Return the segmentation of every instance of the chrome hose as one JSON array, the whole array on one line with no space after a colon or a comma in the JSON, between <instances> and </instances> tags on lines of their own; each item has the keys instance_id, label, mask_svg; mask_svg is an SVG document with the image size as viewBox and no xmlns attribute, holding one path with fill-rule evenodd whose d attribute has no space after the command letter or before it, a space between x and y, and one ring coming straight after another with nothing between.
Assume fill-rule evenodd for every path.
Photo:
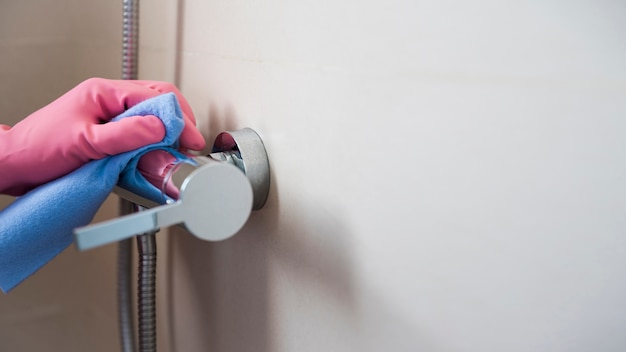
<instances>
[{"instance_id":1,"label":"chrome hose","mask_svg":"<svg viewBox=\"0 0 626 352\"><path fill-rule=\"evenodd\" d=\"M138 50L139 28L139 0L123 0L123 28L122 67L122 79L127 80L132 80L137 79L138 71Z\"/></svg>"},{"instance_id":2,"label":"chrome hose","mask_svg":"<svg viewBox=\"0 0 626 352\"><path fill-rule=\"evenodd\" d=\"M123 352L135 352L136 341L133 329L132 298L131 276L132 274L132 241L129 239L120 242L118 246L118 315L121 350ZM137 79L138 67L139 0L123 0L122 56L122 79L127 80ZM138 210L136 206L127 200L120 199L120 214L124 215L132 213Z\"/></svg>"},{"instance_id":3,"label":"chrome hose","mask_svg":"<svg viewBox=\"0 0 626 352\"><path fill-rule=\"evenodd\" d=\"M132 261L132 240L128 239L120 242L118 246L118 260L117 265L118 275L117 282L118 316L120 340L122 352L134 352L136 342L133 327L132 302L132 296L131 277L132 269L131 265Z\"/></svg>"},{"instance_id":4,"label":"chrome hose","mask_svg":"<svg viewBox=\"0 0 626 352\"><path fill-rule=\"evenodd\" d=\"M138 255L138 320L139 352L156 352L156 297L155 293L157 256L155 236L156 232L151 232L137 237Z\"/></svg>"}]
</instances>

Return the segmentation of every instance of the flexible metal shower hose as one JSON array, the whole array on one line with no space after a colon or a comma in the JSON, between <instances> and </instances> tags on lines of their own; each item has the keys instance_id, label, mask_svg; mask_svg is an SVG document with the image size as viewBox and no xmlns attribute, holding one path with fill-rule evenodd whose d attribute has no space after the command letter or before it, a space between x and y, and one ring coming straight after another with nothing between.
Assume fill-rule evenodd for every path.
<instances>
[{"instance_id":1,"label":"flexible metal shower hose","mask_svg":"<svg viewBox=\"0 0 626 352\"><path fill-rule=\"evenodd\" d=\"M118 290L117 294L118 298L118 316L121 352L135 352L135 337L133 329L132 298L131 278L132 274L132 240L128 239L120 242L118 246ZM139 5L138 0L123 0L122 56L122 79L126 80L137 79L138 45L138 9ZM120 199L120 211L121 215L130 214L137 210L134 204L124 199Z\"/></svg>"},{"instance_id":2,"label":"flexible metal shower hose","mask_svg":"<svg viewBox=\"0 0 626 352\"><path fill-rule=\"evenodd\" d=\"M123 13L122 64L122 79L127 80L137 79L138 69L138 50L139 28L139 0L123 0Z\"/></svg>"},{"instance_id":3,"label":"flexible metal shower hose","mask_svg":"<svg viewBox=\"0 0 626 352\"><path fill-rule=\"evenodd\" d=\"M118 318L121 349L122 352L135 352L135 338L133 329L132 300L131 273L132 269L131 265L132 261L132 239L122 240L118 245L118 260L117 264L118 272L117 286L118 310ZM120 205L124 208L124 203Z\"/></svg>"},{"instance_id":4,"label":"flexible metal shower hose","mask_svg":"<svg viewBox=\"0 0 626 352\"><path fill-rule=\"evenodd\" d=\"M156 241L152 232L138 237L137 244L139 253L138 264L138 294L137 315L139 341L138 346L140 352L156 352L156 302L155 298L156 260ZM122 352L135 352L135 341L132 322L132 289L130 283L130 278L132 274L132 243L130 239L120 242L118 249L118 305L120 337ZM122 63L122 79L129 80L137 79L138 72L139 0L123 0L123 32ZM120 214L127 214L141 210L136 206L121 198L120 205Z\"/></svg>"},{"instance_id":5,"label":"flexible metal shower hose","mask_svg":"<svg viewBox=\"0 0 626 352\"><path fill-rule=\"evenodd\" d=\"M156 300L155 292L157 255L156 248L155 232L144 234L137 237L138 255L138 338L139 352L149 352L156 351Z\"/></svg>"}]
</instances>

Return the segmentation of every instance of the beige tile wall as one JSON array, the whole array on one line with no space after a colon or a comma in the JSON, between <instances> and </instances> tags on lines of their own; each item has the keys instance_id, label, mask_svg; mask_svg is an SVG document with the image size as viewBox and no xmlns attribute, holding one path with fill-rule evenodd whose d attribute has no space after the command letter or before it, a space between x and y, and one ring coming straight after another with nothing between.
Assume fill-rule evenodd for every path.
<instances>
[{"instance_id":1,"label":"beige tile wall","mask_svg":"<svg viewBox=\"0 0 626 352\"><path fill-rule=\"evenodd\" d=\"M208 141L220 130L250 126L261 132L272 161L272 193L264 211L253 214L248 225L235 238L219 243L202 242L177 229L160 252L172 261L159 266L160 350L187 351L481 351L624 350L624 267L623 212L626 189L623 185L625 88L624 7L618 2L518 2L406 1L372 2L163 0L142 5L141 78L176 81L190 101ZM83 255L69 250L9 296L0 298L0 350L115 350L112 246ZM67 0L75 9L65 13L51 1L1 5L2 33L23 31L41 42L18 54L2 53L12 65L0 64L12 85L0 85L20 105L4 103L19 116L59 94L84 75L117 75L116 25L112 23L119 6ZM36 88L15 67L29 61L48 85ZM8 18L8 12L40 20L28 28ZM0 46L19 48L14 39L2 39ZM39 90L37 94L22 94L16 88ZM72 56L47 43L55 41ZM59 79L65 87L51 90ZM55 22L42 14L55 14Z\"/></svg>"},{"instance_id":2,"label":"beige tile wall","mask_svg":"<svg viewBox=\"0 0 626 352\"><path fill-rule=\"evenodd\" d=\"M121 2L61 0L28 0L24 1L4 1L0 3L0 123L12 125L65 92L82 80L90 76L119 77L121 22ZM86 253L78 253L72 246L7 295L0 296L0 350L17 352L48 351L114 351L118 349L115 292L115 246L109 246ZM96 217L100 220L115 216L117 209L117 198L110 197ZM0 197L0 209L12 201L7 197Z\"/></svg>"},{"instance_id":3,"label":"beige tile wall","mask_svg":"<svg viewBox=\"0 0 626 352\"><path fill-rule=\"evenodd\" d=\"M12 125L65 92L83 79L94 76L119 78L121 57L121 2L65 0L57 1L27 1L0 3L0 97L0 123ZM112 245L81 254L71 247L10 293L0 299L0 350L21 351L47 350L60 351L112 351L118 349L117 318L115 295L116 247ZM141 35L140 78L173 81L175 77L177 2L163 1L157 6L145 6L140 16ZM159 306L159 350L167 352L169 345L167 330L167 310L161 300ZM159 290L164 293L167 252L165 245L166 234L159 235L159 245L163 248L159 256ZM111 195L94 220L100 221L117 215L117 197ZM10 203L12 198L0 195L0 209Z\"/></svg>"},{"instance_id":4,"label":"beige tile wall","mask_svg":"<svg viewBox=\"0 0 626 352\"><path fill-rule=\"evenodd\" d=\"M224 128L254 127L261 133L270 154L274 182L267 208L253 215L249 224L231 240L209 244L179 231L172 239L172 307L176 350L241 352L342 351L549 351L624 350L626 271L624 228L626 138L626 88L625 5L619 1L382 1L184 0L180 86L196 111L200 127L208 138Z\"/></svg>"}]
</instances>

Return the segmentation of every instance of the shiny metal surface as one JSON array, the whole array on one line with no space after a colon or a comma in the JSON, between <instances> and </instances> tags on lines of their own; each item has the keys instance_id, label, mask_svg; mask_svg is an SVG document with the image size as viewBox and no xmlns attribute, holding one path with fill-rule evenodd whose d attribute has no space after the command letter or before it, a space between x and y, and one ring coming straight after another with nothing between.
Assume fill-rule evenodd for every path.
<instances>
[{"instance_id":1,"label":"shiny metal surface","mask_svg":"<svg viewBox=\"0 0 626 352\"><path fill-rule=\"evenodd\" d=\"M149 232L137 237L138 259L137 305L138 314L137 319L138 345L140 351L156 351L157 346L156 323L156 278L157 256L156 240L154 236L156 232Z\"/></svg>"},{"instance_id":2,"label":"shiny metal surface","mask_svg":"<svg viewBox=\"0 0 626 352\"><path fill-rule=\"evenodd\" d=\"M179 199L169 204L161 206L124 189L117 187L116 192L125 199L148 208L147 210L101 223L80 228L75 230L76 242L79 249L84 250L128 238L164 227L181 224L192 234L204 240L216 241L225 239L235 234L246 222L252 209L261 209L267 200L270 184L270 173L268 157L261 139L254 130L248 128L241 130L221 133L216 139L214 146L214 153L207 157L194 157L194 164L182 162L170 176L173 183L180 191Z\"/></svg>"},{"instance_id":3,"label":"shiny metal surface","mask_svg":"<svg viewBox=\"0 0 626 352\"><path fill-rule=\"evenodd\" d=\"M122 79L127 80L133 80L137 79L138 71L138 50L139 28L139 0L123 0L123 25L122 32L123 39L122 48Z\"/></svg>"},{"instance_id":4,"label":"shiny metal surface","mask_svg":"<svg viewBox=\"0 0 626 352\"><path fill-rule=\"evenodd\" d=\"M117 292L118 302L120 342L122 352L134 352L136 349L136 341L132 322L133 318L132 309L132 289L130 285L130 280L132 273L132 242L129 239L119 242L118 253L118 288ZM122 56L122 79L127 80L132 80L137 79L138 70L137 68L138 64L139 0L123 0ZM119 202L120 210L120 214L124 215L133 213L137 203L130 201L125 198L121 198Z\"/></svg>"},{"instance_id":5,"label":"shiny metal surface","mask_svg":"<svg viewBox=\"0 0 626 352\"><path fill-rule=\"evenodd\" d=\"M235 234L246 222L251 212L253 200L253 194L250 183L244 174L236 167L225 163L221 163L207 158L208 163L192 170L182 183L181 188L181 196L175 203L152 208L147 210L97 224L75 229L76 243L79 249L84 250L132 237L139 234L182 223L190 233L204 240L216 241L225 239Z\"/></svg>"},{"instance_id":6,"label":"shiny metal surface","mask_svg":"<svg viewBox=\"0 0 626 352\"><path fill-rule=\"evenodd\" d=\"M250 181L254 194L254 200L253 209L258 210L263 207L269 194L270 184L270 167L267 152L260 136L252 128L245 128L240 130L223 132L218 135L214 143L213 152L225 152L226 155L231 154L229 160L242 170ZM215 155L211 154L212 158Z\"/></svg>"}]
</instances>

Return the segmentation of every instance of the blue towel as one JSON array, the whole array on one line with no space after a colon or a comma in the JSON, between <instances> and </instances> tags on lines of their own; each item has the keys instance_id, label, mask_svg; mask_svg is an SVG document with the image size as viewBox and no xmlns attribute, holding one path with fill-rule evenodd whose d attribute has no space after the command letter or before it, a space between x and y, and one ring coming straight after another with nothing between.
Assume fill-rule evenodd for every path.
<instances>
[{"instance_id":1,"label":"blue towel","mask_svg":"<svg viewBox=\"0 0 626 352\"><path fill-rule=\"evenodd\" d=\"M16 200L0 213L0 289L6 293L51 260L73 242L73 230L89 223L106 198L118 183L129 190L161 204L166 201L159 190L143 178L136 168L140 156L153 149L165 149L180 159L187 158L177 151L179 137L184 126L184 122L179 104L174 93L167 93L145 101L129 109L113 121L136 115L154 115L160 117L166 128L166 135L161 142L132 151L89 162L80 168L60 178L38 187Z\"/></svg>"}]
</instances>

